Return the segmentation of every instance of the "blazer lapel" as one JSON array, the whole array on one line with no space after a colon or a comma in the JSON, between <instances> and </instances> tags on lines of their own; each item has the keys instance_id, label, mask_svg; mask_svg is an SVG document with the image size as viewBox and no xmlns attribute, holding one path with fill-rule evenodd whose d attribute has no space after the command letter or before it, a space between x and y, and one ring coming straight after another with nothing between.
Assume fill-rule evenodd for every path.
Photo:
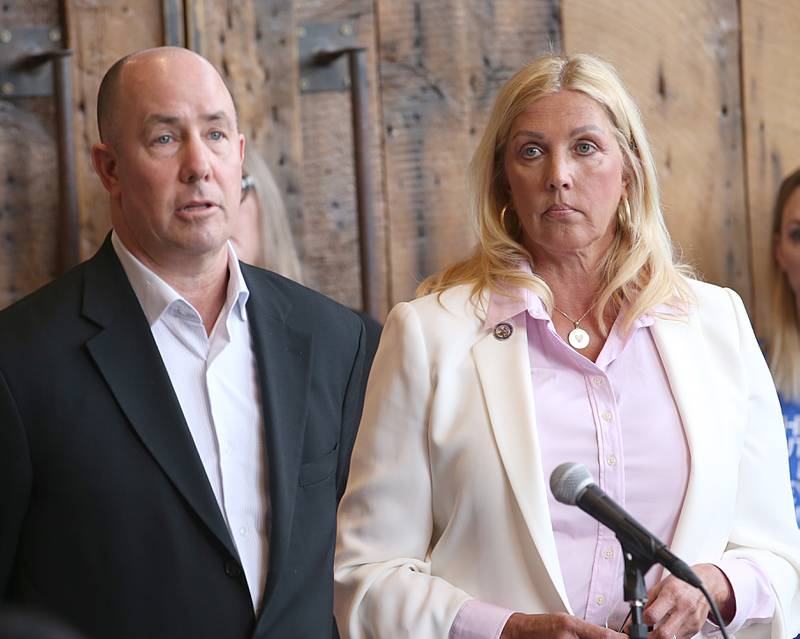
<instances>
[{"instance_id":1,"label":"blazer lapel","mask_svg":"<svg viewBox=\"0 0 800 639\"><path fill-rule=\"evenodd\" d=\"M549 488L542 471L541 454L537 431L527 341L525 314L521 314L510 320L514 330L507 340L499 340L490 332L473 345L473 354L488 411L491 426L510 485L534 543L553 584L564 605L565 610L571 612L559 564L552 527L547 496Z\"/></svg>"},{"instance_id":2,"label":"blazer lapel","mask_svg":"<svg viewBox=\"0 0 800 639\"><path fill-rule=\"evenodd\" d=\"M108 239L97 254L85 267L83 310L84 315L101 326L101 331L87 342L87 349L134 430L172 483L231 556L238 556L213 493L162 360L143 312Z\"/></svg>"},{"instance_id":3,"label":"blazer lapel","mask_svg":"<svg viewBox=\"0 0 800 639\"><path fill-rule=\"evenodd\" d=\"M261 616L265 617L288 557L298 482L310 378L312 350L312 336L293 328L286 320L290 304L281 292L273 286L262 287L244 264L242 268L250 291L247 310L259 372L262 403L266 431L265 436L271 510L271 517L269 564L265 589L264 604Z\"/></svg>"},{"instance_id":4,"label":"blazer lapel","mask_svg":"<svg viewBox=\"0 0 800 639\"><path fill-rule=\"evenodd\" d=\"M666 373L682 422L690 454L690 465L688 483L683 505L671 546L672 551L690 565L699 559L695 556L698 545L695 538L698 533L696 522L706 520L705 513L710 512L708 499L713 497L718 480L714 471L714 464L709 462L714 459L714 443L710 428L714 416L711 410L708 388L713 385L713 380L704 379L705 368L703 364L705 356L700 328L690 315L688 320L683 318L667 319L657 318L652 328L652 333Z\"/></svg>"}]
</instances>

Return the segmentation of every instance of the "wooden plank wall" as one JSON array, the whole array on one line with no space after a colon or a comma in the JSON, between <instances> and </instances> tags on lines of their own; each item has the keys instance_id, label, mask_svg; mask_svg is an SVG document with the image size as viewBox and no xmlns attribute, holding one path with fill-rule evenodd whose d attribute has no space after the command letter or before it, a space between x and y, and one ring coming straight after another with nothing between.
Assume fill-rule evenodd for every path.
<instances>
[{"instance_id":1,"label":"wooden plank wall","mask_svg":"<svg viewBox=\"0 0 800 639\"><path fill-rule=\"evenodd\" d=\"M800 96L800 3L780 0L748 0L742 3L742 79L745 109L746 175L748 188L747 201L749 205L754 288L757 292L755 307L758 325L763 328L769 321L768 304L772 242L772 205L781 180L800 166L800 107L798 103Z\"/></svg>"},{"instance_id":2,"label":"wooden plank wall","mask_svg":"<svg viewBox=\"0 0 800 639\"><path fill-rule=\"evenodd\" d=\"M57 176L54 111L52 101L45 97L0 99L0 308L54 277L56 265L56 222L58 215L58 188L52 177ZM58 8L51 0L37 0L26 3L15 3L4 6L0 18L0 28L9 29L28 26L53 27L59 24Z\"/></svg>"},{"instance_id":3,"label":"wooden plank wall","mask_svg":"<svg viewBox=\"0 0 800 639\"><path fill-rule=\"evenodd\" d=\"M160 45L162 41L162 12L160 0L143 0L133 3L105 0L101 2L67 2L67 19L70 34L69 43L75 52L73 58L73 105L76 153L76 169L80 218L81 255L85 259L93 254L109 231L109 215L107 195L92 167L90 152L92 145L100 141L96 121L96 101L99 84L106 70L119 58L132 51Z\"/></svg>"},{"instance_id":4,"label":"wooden plank wall","mask_svg":"<svg viewBox=\"0 0 800 639\"><path fill-rule=\"evenodd\" d=\"M307 22L353 21L360 44L368 48L368 79L370 94L371 148L376 207L377 252L385 256L383 169L380 130L374 11L372 0L305 0L301 2L282 0L223 2L205 0L188 4L188 21L191 25L189 46L209 58L222 72L237 99L241 127L247 138L250 152L263 154L284 194L297 248L303 265L304 282L354 308L361 307L361 296L350 99L349 92L300 93L299 85L297 29ZM378 277L384 282L387 278L385 260L381 261ZM389 308L386 296L378 301L383 315Z\"/></svg>"},{"instance_id":5,"label":"wooden plank wall","mask_svg":"<svg viewBox=\"0 0 800 639\"><path fill-rule=\"evenodd\" d=\"M744 174L743 134L739 66L739 22L737 0L672 0L668 3L643 3L638 0L562 0L565 51L595 53L613 63L641 109L657 161L667 223L674 240L683 250L684 258L695 266L704 279L736 288L749 306L752 300Z\"/></svg>"},{"instance_id":6,"label":"wooden plank wall","mask_svg":"<svg viewBox=\"0 0 800 639\"><path fill-rule=\"evenodd\" d=\"M465 255L474 242L473 224L465 191L465 174L468 162L478 142L496 91L521 65L541 52L560 49L557 3L546 0L523 2L484 2L476 0L440 0L436 2L402 2L379 0L380 52L387 194L390 223L390 286L392 301L410 299L420 279Z\"/></svg>"},{"instance_id":7,"label":"wooden plank wall","mask_svg":"<svg viewBox=\"0 0 800 639\"><path fill-rule=\"evenodd\" d=\"M800 55L800 5L779 0L673 0L669 3L607 0L168 0L169 11L186 11L186 44L206 55L222 70L236 97L250 150L264 155L284 192L307 283L351 306L360 306L360 293L349 99L347 92L303 93L299 90L297 29L305 23L349 19L355 22L360 43L368 47L373 186L377 203L382 313L397 301L410 298L420 279L467 252L474 239L465 191L465 170L499 86L526 61L547 50L592 51L612 61L642 109L657 158L668 225L685 254L706 279L737 288L763 325L767 295L771 202L780 179L800 163L796 98L800 93L800 75L791 71ZM14 299L53 275L56 184L51 103L0 100L0 241L0 306ZM90 166L88 150L97 137L94 115L96 89L103 71L123 53L164 42L163 0L66 2L70 44L74 49L74 96L82 256L90 255L108 230L106 197ZM58 0L4 4L0 25L52 23L57 17Z\"/></svg>"}]
</instances>

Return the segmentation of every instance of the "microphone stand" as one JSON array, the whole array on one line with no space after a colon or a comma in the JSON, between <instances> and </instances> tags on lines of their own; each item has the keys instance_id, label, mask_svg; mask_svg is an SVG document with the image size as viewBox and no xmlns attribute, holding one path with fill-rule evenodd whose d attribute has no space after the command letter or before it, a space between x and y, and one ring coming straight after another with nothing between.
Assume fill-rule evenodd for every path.
<instances>
[{"instance_id":1,"label":"microphone stand","mask_svg":"<svg viewBox=\"0 0 800 639\"><path fill-rule=\"evenodd\" d=\"M624 557L624 575L623 588L624 600L628 602L630 607L630 616L631 622L628 633L630 639L648 639L648 626L644 624L642 614L643 609L648 599L644 578L645 573L652 567L653 562L642 559L627 548L624 540L620 538Z\"/></svg>"}]
</instances>

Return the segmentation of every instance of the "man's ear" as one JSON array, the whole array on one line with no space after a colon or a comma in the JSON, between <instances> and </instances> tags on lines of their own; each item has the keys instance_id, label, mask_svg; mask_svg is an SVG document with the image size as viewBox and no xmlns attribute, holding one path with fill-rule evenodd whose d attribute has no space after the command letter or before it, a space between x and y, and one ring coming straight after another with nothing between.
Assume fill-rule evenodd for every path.
<instances>
[{"instance_id":1,"label":"man's ear","mask_svg":"<svg viewBox=\"0 0 800 639\"><path fill-rule=\"evenodd\" d=\"M91 151L92 164L104 187L113 198L119 191L118 165L116 155L112 147L104 143L93 144Z\"/></svg>"}]
</instances>

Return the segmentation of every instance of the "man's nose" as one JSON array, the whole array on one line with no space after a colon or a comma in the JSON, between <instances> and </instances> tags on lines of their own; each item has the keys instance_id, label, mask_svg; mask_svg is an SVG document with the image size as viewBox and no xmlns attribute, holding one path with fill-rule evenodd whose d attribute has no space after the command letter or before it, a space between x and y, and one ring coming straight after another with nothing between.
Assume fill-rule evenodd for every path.
<instances>
[{"instance_id":1,"label":"man's nose","mask_svg":"<svg viewBox=\"0 0 800 639\"><path fill-rule=\"evenodd\" d=\"M182 182L191 183L206 180L210 174L210 160L209 155L210 151L207 146L198 136L192 135L186 140L183 152L183 159L180 178Z\"/></svg>"}]
</instances>

